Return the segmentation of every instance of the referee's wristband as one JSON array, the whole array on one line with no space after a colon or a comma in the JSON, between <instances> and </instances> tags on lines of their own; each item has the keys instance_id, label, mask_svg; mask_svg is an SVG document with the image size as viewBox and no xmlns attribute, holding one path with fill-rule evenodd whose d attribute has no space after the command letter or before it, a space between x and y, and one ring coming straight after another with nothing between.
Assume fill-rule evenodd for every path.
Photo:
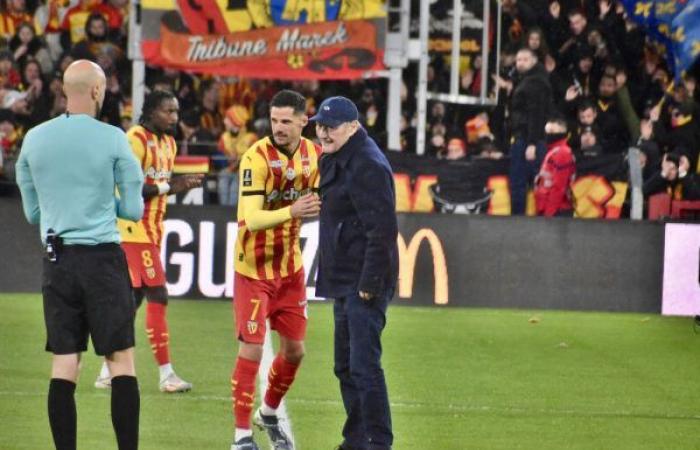
<instances>
[{"instance_id":1,"label":"referee's wristband","mask_svg":"<svg viewBox=\"0 0 700 450\"><path fill-rule=\"evenodd\" d=\"M158 193L159 195L163 195L169 193L170 189L170 187L169 183L165 182L160 182L162 183L157 183L156 185L158 189Z\"/></svg>"}]
</instances>

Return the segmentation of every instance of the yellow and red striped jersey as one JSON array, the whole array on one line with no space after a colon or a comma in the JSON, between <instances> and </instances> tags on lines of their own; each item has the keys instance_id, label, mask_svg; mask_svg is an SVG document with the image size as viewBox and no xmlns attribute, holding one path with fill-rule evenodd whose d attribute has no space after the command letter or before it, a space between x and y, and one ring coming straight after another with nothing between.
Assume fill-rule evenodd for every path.
<instances>
[{"instance_id":1,"label":"yellow and red striped jersey","mask_svg":"<svg viewBox=\"0 0 700 450\"><path fill-rule=\"evenodd\" d=\"M14 36L19 25L26 22L33 26L36 34L38 35L42 35L43 31L35 19L31 14L24 12L17 13L8 11L0 13L0 35L9 39Z\"/></svg>"},{"instance_id":2,"label":"yellow and red striped jersey","mask_svg":"<svg viewBox=\"0 0 700 450\"><path fill-rule=\"evenodd\" d=\"M243 129L235 137L231 132L227 131L221 134L218 143L218 149L227 156L236 156L239 162L244 154L257 139L257 135L255 133L249 132Z\"/></svg>"},{"instance_id":3,"label":"yellow and red striped jersey","mask_svg":"<svg viewBox=\"0 0 700 450\"><path fill-rule=\"evenodd\" d=\"M210 111L204 110L201 114L200 119L200 123L201 127L210 132L216 136L220 134L224 128L223 116L221 114L218 110L214 111Z\"/></svg>"},{"instance_id":4,"label":"yellow and red striped jersey","mask_svg":"<svg viewBox=\"0 0 700 450\"><path fill-rule=\"evenodd\" d=\"M127 134L132 151L141 165L144 175L144 184L153 184L170 181L177 149L174 138L166 134L159 136L140 125L137 125L128 130ZM141 221L135 222L119 219L118 224L122 242L141 243L150 243L160 246L163 233L163 220L166 210L167 194L155 196L145 202L144 213Z\"/></svg>"},{"instance_id":5,"label":"yellow and red striped jersey","mask_svg":"<svg viewBox=\"0 0 700 450\"><path fill-rule=\"evenodd\" d=\"M293 218L271 228L252 232L246 225L245 209L241 200L246 196L264 195L263 210L275 210L289 206L301 196L317 189L319 178L318 162L321 151L310 140L303 138L293 155L289 155L274 146L271 138L267 137L258 141L244 154L240 164L239 179L238 232L236 246L235 270L242 275L256 279L278 279L292 275L302 268L302 259L300 243L301 218Z\"/></svg>"},{"instance_id":6,"label":"yellow and red striped jersey","mask_svg":"<svg viewBox=\"0 0 700 450\"><path fill-rule=\"evenodd\" d=\"M219 92L220 104L220 113L225 116L226 111L231 105L238 104L245 106L249 113L253 113L253 107L256 97L256 93L251 84L247 79L239 79L235 81L229 81L220 84Z\"/></svg>"}]
</instances>

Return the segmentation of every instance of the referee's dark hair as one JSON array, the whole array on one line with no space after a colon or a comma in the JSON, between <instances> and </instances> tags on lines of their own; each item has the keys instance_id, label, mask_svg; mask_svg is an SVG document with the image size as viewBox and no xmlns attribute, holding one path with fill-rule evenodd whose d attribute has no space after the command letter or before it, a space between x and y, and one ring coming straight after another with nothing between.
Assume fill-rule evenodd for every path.
<instances>
[{"instance_id":1,"label":"referee's dark hair","mask_svg":"<svg viewBox=\"0 0 700 450\"><path fill-rule=\"evenodd\" d=\"M163 90L154 90L145 97L141 115L138 122L142 125L149 119L151 114L159 107L164 100L175 99L175 95L171 92Z\"/></svg>"},{"instance_id":2,"label":"referee's dark hair","mask_svg":"<svg viewBox=\"0 0 700 450\"><path fill-rule=\"evenodd\" d=\"M304 96L298 92L285 89L274 95L270 103L270 108L275 107L279 108L282 107L292 107L295 114L301 114L306 112L306 100Z\"/></svg>"}]
</instances>

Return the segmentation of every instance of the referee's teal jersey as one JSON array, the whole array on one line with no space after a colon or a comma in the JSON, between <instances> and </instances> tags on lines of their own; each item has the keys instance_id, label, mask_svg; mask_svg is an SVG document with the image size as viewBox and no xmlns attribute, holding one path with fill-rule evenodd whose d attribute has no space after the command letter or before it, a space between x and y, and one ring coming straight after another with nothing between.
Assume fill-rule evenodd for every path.
<instances>
[{"instance_id":1,"label":"referee's teal jersey","mask_svg":"<svg viewBox=\"0 0 700 450\"><path fill-rule=\"evenodd\" d=\"M125 133L120 129L104 123L84 114L62 115L33 128L25 136L16 166L16 178L22 197L24 213L29 223L40 224L41 239L45 242L47 230L52 229L69 245L75 244L90 245L120 242L120 236L116 225L117 217L135 221L142 217L144 205L142 197L143 175L141 168L131 150ZM119 196L114 195L118 188Z\"/></svg>"}]
</instances>

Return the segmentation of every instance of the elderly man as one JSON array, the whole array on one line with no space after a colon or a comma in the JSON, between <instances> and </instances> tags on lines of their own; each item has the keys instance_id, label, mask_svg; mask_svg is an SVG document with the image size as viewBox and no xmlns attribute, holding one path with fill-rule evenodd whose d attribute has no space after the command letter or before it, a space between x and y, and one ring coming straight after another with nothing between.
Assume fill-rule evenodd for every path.
<instances>
[{"instance_id":1,"label":"elderly man","mask_svg":"<svg viewBox=\"0 0 700 450\"><path fill-rule=\"evenodd\" d=\"M46 256L43 262L43 287L44 315L47 334L46 350L54 354L48 398L48 414L56 450L75 450L77 422L74 396L79 369L80 354L86 350L90 334L96 354L105 356L112 376L111 417L120 450L135 450L138 446L138 433L140 396L134 366L134 308L125 256L119 244L120 236L116 225L117 217L138 221L144 208L142 196L143 174L122 130L97 120L104 100L106 81L102 69L91 61L79 60L69 66L64 75L64 89L67 99L67 112L29 131L24 141L17 165L17 180L21 191L24 213L30 223L40 223L41 237L46 246ZM115 188L119 189L120 197L115 199Z\"/></svg>"},{"instance_id":2,"label":"elderly man","mask_svg":"<svg viewBox=\"0 0 700 450\"><path fill-rule=\"evenodd\" d=\"M386 322L386 311L395 289L398 271L397 226L395 211L395 192L391 167L376 144L358 122L358 110L350 100L344 97L331 97L323 102L311 120L316 121L316 132L322 147L320 192L322 203L320 219L320 260L316 292L319 296L334 298L335 338L335 372L340 381L340 388L347 416L342 433L344 440L339 449L391 449L393 437L387 389L381 363L381 334Z\"/></svg>"}]
</instances>

